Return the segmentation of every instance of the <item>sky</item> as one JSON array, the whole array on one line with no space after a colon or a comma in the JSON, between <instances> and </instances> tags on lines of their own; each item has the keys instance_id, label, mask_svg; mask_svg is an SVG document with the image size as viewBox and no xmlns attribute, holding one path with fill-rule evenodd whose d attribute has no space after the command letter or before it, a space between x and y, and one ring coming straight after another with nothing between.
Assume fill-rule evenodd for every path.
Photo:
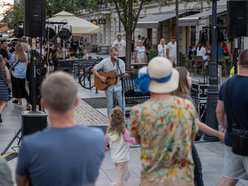
<instances>
[{"instance_id":1,"label":"sky","mask_svg":"<svg viewBox=\"0 0 248 186\"><path fill-rule=\"evenodd\" d=\"M14 0L0 0L0 5L3 3L9 3L13 4ZM4 12L4 10L2 6L0 6L0 14ZM0 17L0 21L2 19L1 15Z\"/></svg>"}]
</instances>

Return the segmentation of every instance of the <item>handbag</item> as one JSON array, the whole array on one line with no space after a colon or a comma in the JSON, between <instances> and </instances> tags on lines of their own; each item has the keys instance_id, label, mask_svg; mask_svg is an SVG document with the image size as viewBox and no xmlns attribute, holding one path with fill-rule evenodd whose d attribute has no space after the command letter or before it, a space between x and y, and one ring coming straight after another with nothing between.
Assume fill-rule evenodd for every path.
<instances>
[{"instance_id":1,"label":"handbag","mask_svg":"<svg viewBox=\"0 0 248 186\"><path fill-rule=\"evenodd\" d=\"M230 114L232 125L232 150L234 154L245 156L248 156L248 150L247 146L248 142L248 130L243 130L239 128L239 125L235 116L232 110L231 106L227 100L229 99L224 100L226 101L225 103L227 107L227 110ZM225 91L225 95L227 95L228 91L227 92L227 87L229 80L226 82Z\"/></svg>"}]
</instances>

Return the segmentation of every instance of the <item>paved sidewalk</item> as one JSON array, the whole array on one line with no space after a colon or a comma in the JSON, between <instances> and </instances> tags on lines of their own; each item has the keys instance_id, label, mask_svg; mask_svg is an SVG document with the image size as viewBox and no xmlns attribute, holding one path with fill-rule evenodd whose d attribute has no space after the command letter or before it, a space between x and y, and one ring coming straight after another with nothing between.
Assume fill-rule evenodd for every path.
<instances>
[{"instance_id":1,"label":"paved sidewalk","mask_svg":"<svg viewBox=\"0 0 248 186\"><path fill-rule=\"evenodd\" d=\"M213 142L209 143L197 143L196 146L202 162L204 179L205 186L214 186L218 181L221 177L223 172L223 144L219 142ZM11 101L2 115L3 123L0 127L0 153L7 145L21 126L21 119L20 117L21 109L17 107L14 107ZM106 152L104 160L100 170L100 174L97 181L96 186L109 186L117 178L115 168L111 160L109 152ZM131 171L131 175L127 185L132 186L132 185L137 186L139 182L139 177L141 169L139 154L140 148L130 148L130 160L129 164ZM81 114L87 111L88 117L93 118L103 124L107 123L106 110L105 108L97 109L96 110L90 107L85 103L81 102L77 112ZM95 94L95 90L85 90L79 86L79 98L104 97L104 92L100 92L97 94ZM17 160L16 158L8 162L8 163L11 168L14 179ZM237 185L240 186L247 186L248 182L243 181ZM86 122L88 121L82 120L79 117L77 121ZM17 139L13 144L14 147L17 143ZM89 123L93 120L88 120Z\"/></svg>"}]
</instances>

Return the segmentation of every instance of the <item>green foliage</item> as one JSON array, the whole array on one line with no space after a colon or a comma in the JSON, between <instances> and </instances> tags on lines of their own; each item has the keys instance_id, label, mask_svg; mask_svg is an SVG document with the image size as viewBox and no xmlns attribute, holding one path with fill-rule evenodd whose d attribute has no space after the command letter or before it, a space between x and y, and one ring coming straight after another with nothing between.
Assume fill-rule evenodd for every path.
<instances>
[{"instance_id":1,"label":"green foliage","mask_svg":"<svg viewBox=\"0 0 248 186\"><path fill-rule=\"evenodd\" d=\"M80 15L80 14L83 9L90 10L94 10L98 8L98 5L97 5L95 0L46 0L46 4L45 6L46 12L46 16L50 17L55 14L63 10L74 14L76 15ZM2 20L8 24L10 28L13 28L13 25L19 21L23 21L24 19L24 0L21 0L20 3L15 3L11 10L5 12L6 17Z\"/></svg>"},{"instance_id":2,"label":"green foliage","mask_svg":"<svg viewBox=\"0 0 248 186\"><path fill-rule=\"evenodd\" d=\"M11 7L13 8L5 12L5 16L6 15L3 20L6 24L7 23L10 28L13 28L14 24L20 21L23 21L24 19L24 2L25 1L21 0L20 3L16 4L15 3L13 7Z\"/></svg>"},{"instance_id":3,"label":"green foliage","mask_svg":"<svg viewBox=\"0 0 248 186\"><path fill-rule=\"evenodd\" d=\"M93 0L46 0L46 10L47 16L51 17L53 15L59 12L64 10L65 11L72 13L76 15L80 15L81 11L84 9L88 10L91 9L96 9L97 7L96 2Z\"/></svg>"}]
</instances>

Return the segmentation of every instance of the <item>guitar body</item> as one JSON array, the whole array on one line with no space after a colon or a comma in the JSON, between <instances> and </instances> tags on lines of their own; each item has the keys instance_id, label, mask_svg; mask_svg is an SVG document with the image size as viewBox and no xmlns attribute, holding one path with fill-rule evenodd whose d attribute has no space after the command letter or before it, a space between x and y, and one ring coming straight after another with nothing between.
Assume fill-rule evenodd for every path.
<instances>
[{"instance_id":1,"label":"guitar body","mask_svg":"<svg viewBox=\"0 0 248 186\"><path fill-rule=\"evenodd\" d=\"M95 84L96 89L99 90L104 90L108 88L108 86L113 85L115 85L117 82L117 76L118 78L116 71L112 71L106 72L98 71L98 73L102 76L106 77L107 81L105 83L103 82L95 76L94 78Z\"/></svg>"}]
</instances>

